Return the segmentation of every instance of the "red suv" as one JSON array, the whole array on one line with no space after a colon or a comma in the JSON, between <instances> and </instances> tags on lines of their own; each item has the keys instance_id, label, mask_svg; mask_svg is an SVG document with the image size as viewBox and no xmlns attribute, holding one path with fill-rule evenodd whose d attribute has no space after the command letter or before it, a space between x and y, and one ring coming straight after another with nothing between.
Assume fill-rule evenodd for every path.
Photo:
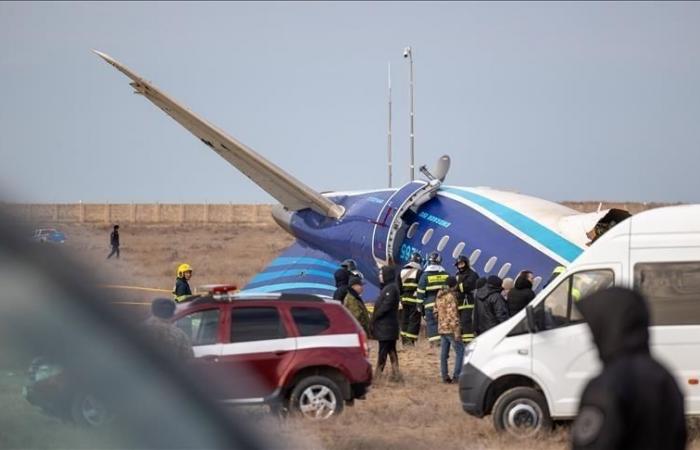
<instances>
[{"instance_id":1,"label":"red suv","mask_svg":"<svg viewBox=\"0 0 700 450\"><path fill-rule=\"evenodd\" d=\"M226 294L214 289L212 293L179 306L172 320L190 336L196 358L194 363L196 370L226 382L214 384L212 388L217 399L229 404L270 404L275 410L280 407L299 412L309 418L324 419L340 413L346 401L350 406L355 399L363 399L371 383L372 369L368 357L367 338L360 325L339 302L305 294Z\"/></svg>"}]
</instances>

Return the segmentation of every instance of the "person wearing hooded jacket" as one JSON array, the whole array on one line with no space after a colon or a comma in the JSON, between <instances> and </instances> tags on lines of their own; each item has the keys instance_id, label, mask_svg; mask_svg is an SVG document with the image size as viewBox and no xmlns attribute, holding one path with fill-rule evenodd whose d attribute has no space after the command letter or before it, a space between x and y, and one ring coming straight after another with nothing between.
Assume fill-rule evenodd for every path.
<instances>
[{"instance_id":1,"label":"person wearing hooded jacket","mask_svg":"<svg viewBox=\"0 0 700 450\"><path fill-rule=\"evenodd\" d=\"M474 304L474 292L476 289L476 283L479 278L478 272L471 269L469 259L464 255L460 255L456 260L455 265L457 268L457 272L455 276L457 283L456 293L458 301L458 308L460 317L461 339L464 343L468 343L474 339L474 333L472 319Z\"/></svg>"},{"instance_id":2,"label":"person wearing hooded jacket","mask_svg":"<svg viewBox=\"0 0 700 450\"><path fill-rule=\"evenodd\" d=\"M477 290L475 297L474 320L474 327L476 335L482 334L491 328L509 319L508 308L506 301L501 294L502 286L502 280L497 276L492 275L488 277L484 286Z\"/></svg>"},{"instance_id":3,"label":"person wearing hooded jacket","mask_svg":"<svg viewBox=\"0 0 700 450\"><path fill-rule=\"evenodd\" d=\"M649 314L645 299L636 292L621 288L610 288L593 294L578 301L576 305L589 326L603 366L602 372L588 383L583 392L579 405L579 412L572 428L572 446L574 450L605 449L657 449L672 450L685 448L687 438L683 396L674 378L667 369L651 356L649 346Z\"/></svg>"},{"instance_id":4,"label":"person wearing hooded jacket","mask_svg":"<svg viewBox=\"0 0 700 450\"><path fill-rule=\"evenodd\" d=\"M392 266L382 266L379 276L382 288L375 303L370 326L372 337L379 342L379 347L376 371L377 377L383 373L388 355L391 362L391 381L397 381L401 380L398 357L396 349L396 343L399 337L399 327L398 312L400 300L400 289L396 275L396 269Z\"/></svg>"},{"instance_id":5,"label":"person wearing hooded jacket","mask_svg":"<svg viewBox=\"0 0 700 450\"><path fill-rule=\"evenodd\" d=\"M532 272L527 270L521 272L516 279L513 287L509 292L507 298L507 303L509 315L511 317L524 308L535 298L535 294L532 288L534 276Z\"/></svg>"}]
</instances>

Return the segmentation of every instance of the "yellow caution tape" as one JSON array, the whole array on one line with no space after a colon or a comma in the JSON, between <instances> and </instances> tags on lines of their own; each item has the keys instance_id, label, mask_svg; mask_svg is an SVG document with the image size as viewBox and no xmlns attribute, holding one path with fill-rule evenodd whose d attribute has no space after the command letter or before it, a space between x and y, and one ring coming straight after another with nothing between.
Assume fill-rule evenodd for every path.
<instances>
[{"instance_id":1,"label":"yellow caution tape","mask_svg":"<svg viewBox=\"0 0 700 450\"><path fill-rule=\"evenodd\" d=\"M143 291L158 292L171 293L171 290L154 288L142 287L135 286L113 285L98 285L99 288L116 289L139 290Z\"/></svg>"}]
</instances>

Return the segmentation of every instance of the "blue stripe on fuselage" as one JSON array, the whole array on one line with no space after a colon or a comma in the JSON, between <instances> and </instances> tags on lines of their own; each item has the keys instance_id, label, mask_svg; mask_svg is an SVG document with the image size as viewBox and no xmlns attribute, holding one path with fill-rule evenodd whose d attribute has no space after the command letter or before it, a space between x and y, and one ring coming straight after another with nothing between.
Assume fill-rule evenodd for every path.
<instances>
[{"instance_id":1,"label":"blue stripe on fuselage","mask_svg":"<svg viewBox=\"0 0 700 450\"><path fill-rule=\"evenodd\" d=\"M564 238L558 234L526 216L525 215L497 202L477 194L459 189L453 188L445 188L441 191L454 194L472 202L482 207L506 222L512 226L569 262L577 258L583 251L580 247Z\"/></svg>"},{"instance_id":2,"label":"blue stripe on fuselage","mask_svg":"<svg viewBox=\"0 0 700 450\"><path fill-rule=\"evenodd\" d=\"M278 266L283 265L290 265L305 264L314 265L331 268L331 269L335 270L339 268L339 265L322 259L309 257L278 257L270 263L268 267Z\"/></svg>"},{"instance_id":3,"label":"blue stripe on fuselage","mask_svg":"<svg viewBox=\"0 0 700 450\"><path fill-rule=\"evenodd\" d=\"M314 276L334 280L333 274L326 271L304 268L300 268L298 265L284 270L258 273L248 284L254 284L288 276Z\"/></svg>"}]
</instances>

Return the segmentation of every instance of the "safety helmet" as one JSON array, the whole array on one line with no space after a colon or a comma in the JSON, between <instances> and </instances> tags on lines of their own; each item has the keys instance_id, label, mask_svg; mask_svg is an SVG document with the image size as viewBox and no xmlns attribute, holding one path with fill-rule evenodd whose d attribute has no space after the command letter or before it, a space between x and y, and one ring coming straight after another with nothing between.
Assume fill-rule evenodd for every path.
<instances>
[{"instance_id":1,"label":"safety helmet","mask_svg":"<svg viewBox=\"0 0 700 450\"><path fill-rule=\"evenodd\" d=\"M420 264L421 264L423 260L422 255L418 252L416 251L412 253L409 259L409 262L414 262Z\"/></svg>"},{"instance_id":2,"label":"safety helmet","mask_svg":"<svg viewBox=\"0 0 700 450\"><path fill-rule=\"evenodd\" d=\"M177 271L177 275L178 279L183 277L185 272L192 272L192 268L189 264L185 263L178 265Z\"/></svg>"},{"instance_id":3,"label":"safety helmet","mask_svg":"<svg viewBox=\"0 0 700 450\"><path fill-rule=\"evenodd\" d=\"M357 267L356 262L352 259L346 259L341 263L341 267L343 267L350 271L353 271L357 269Z\"/></svg>"},{"instance_id":4,"label":"safety helmet","mask_svg":"<svg viewBox=\"0 0 700 450\"><path fill-rule=\"evenodd\" d=\"M442 260L442 259L441 255L437 252L431 252L428 258L428 263L437 265L441 264Z\"/></svg>"},{"instance_id":5,"label":"safety helmet","mask_svg":"<svg viewBox=\"0 0 700 450\"><path fill-rule=\"evenodd\" d=\"M468 266L469 268L470 264L469 258L465 255L461 254L456 258L454 266L458 266L460 262L464 262L466 265L467 268Z\"/></svg>"}]
</instances>

